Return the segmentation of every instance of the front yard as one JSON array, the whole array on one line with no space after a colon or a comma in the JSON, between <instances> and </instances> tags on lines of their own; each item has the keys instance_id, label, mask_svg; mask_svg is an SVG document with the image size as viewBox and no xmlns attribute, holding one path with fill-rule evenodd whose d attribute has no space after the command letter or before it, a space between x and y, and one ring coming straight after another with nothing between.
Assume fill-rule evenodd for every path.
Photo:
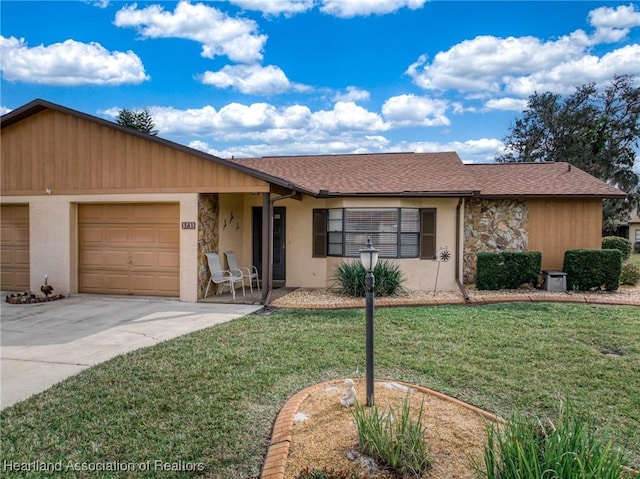
<instances>
[{"instance_id":1,"label":"front yard","mask_svg":"<svg viewBox=\"0 0 640 479\"><path fill-rule=\"evenodd\" d=\"M2 477L43 477L42 472L7 470L7 464L60 464L64 471L49 474L59 477L108 477L185 477L193 474L213 478L258 478L275 416L286 398L304 387L325 380L364 375L364 314L362 310L323 311L283 310L273 314L253 315L116 358L56 385L51 389L0 413ZM376 377L402 380L441 391L506 417L517 411L555 418L560 398L570 396L576 409L589 410L601 429L611 431L614 441L626 450L627 463L640 468L640 396L637 389L640 366L640 316L638 308L550 304L513 304L474 307L452 306L376 310ZM107 468L117 472L96 472L96 467Z\"/></svg>"}]
</instances>

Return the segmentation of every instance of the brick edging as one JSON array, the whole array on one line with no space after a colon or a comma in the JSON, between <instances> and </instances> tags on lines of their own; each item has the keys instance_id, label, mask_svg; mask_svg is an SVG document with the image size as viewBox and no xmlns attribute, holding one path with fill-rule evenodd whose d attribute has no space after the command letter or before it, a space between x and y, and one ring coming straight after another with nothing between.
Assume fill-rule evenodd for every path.
<instances>
[{"instance_id":1,"label":"brick edging","mask_svg":"<svg viewBox=\"0 0 640 479\"><path fill-rule=\"evenodd\" d=\"M525 295L518 297L514 297L507 295L488 296L483 298L470 298L467 302L463 299L447 299L395 301L391 300L385 301L384 297L376 300L376 307L409 307L432 306L447 306L462 305L475 306L504 303L525 302L538 303L542 302L576 304L632 306L640 306L640 300L630 299L620 299L580 294L568 294L567 296L549 295ZM319 310L352 309L364 308L364 301L356 303L345 303L332 305L311 303L294 305L280 304L273 305L279 309L308 309Z\"/></svg>"},{"instance_id":2,"label":"brick edging","mask_svg":"<svg viewBox=\"0 0 640 479\"><path fill-rule=\"evenodd\" d=\"M271 440L264 463L260 479L283 479L286 467L291 442L295 415L299 410L300 406L310 395L323 389L339 380L333 380L315 384L300 391L289 398L279 412L273 427ZM501 418L489 412L467 403L434 390L404 382L387 379L380 379L379 382L394 382L414 389L424 394L432 396L442 400L448 401L477 413L491 421L498 422L504 422Z\"/></svg>"}]
</instances>

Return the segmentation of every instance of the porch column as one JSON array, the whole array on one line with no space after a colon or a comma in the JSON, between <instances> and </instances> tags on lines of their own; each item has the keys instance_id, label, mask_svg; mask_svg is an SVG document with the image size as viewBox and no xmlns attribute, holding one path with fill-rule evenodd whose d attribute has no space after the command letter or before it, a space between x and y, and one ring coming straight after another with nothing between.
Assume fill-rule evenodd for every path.
<instances>
[{"instance_id":1,"label":"porch column","mask_svg":"<svg viewBox=\"0 0 640 479\"><path fill-rule=\"evenodd\" d=\"M262 193L262 249L261 253L262 261L262 304L267 305L267 301L271 294L272 284L272 277L271 273L272 265L272 242L273 232L272 234L273 222L272 205L270 199L270 193Z\"/></svg>"}]
</instances>

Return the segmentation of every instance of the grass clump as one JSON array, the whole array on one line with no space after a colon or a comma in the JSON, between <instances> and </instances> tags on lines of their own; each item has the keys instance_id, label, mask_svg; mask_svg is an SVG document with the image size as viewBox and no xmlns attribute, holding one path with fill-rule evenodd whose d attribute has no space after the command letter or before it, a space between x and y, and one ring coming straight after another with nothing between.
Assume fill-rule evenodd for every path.
<instances>
[{"instance_id":1,"label":"grass clump","mask_svg":"<svg viewBox=\"0 0 640 479\"><path fill-rule=\"evenodd\" d=\"M419 477L429 468L430 462L424 442L424 428L422 421L424 403L421 404L417 417L412 418L410 401L404 399L398 411L391 408L386 412L379 410L376 405L368 409L358 403L353 412L358 432L359 443L363 453L373 458L383 466L400 475Z\"/></svg>"},{"instance_id":2,"label":"grass clump","mask_svg":"<svg viewBox=\"0 0 640 479\"><path fill-rule=\"evenodd\" d=\"M339 292L349 296L360 297L364 297L366 292L365 285L365 278L366 272L360 261L352 261L339 264L335 270L334 277L339 286ZM373 271L375 279L374 288L374 295L380 297L393 295L402 291L405 279L403 274L398 265L387 260L379 260Z\"/></svg>"},{"instance_id":3,"label":"grass clump","mask_svg":"<svg viewBox=\"0 0 640 479\"><path fill-rule=\"evenodd\" d=\"M367 476L363 476L353 472L341 470L336 470L328 468L322 469L311 469L307 467L295 478L298 479L368 479Z\"/></svg>"},{"instance_id":4,"label":"grass clump","mask_svg":"<svg viewBox=\"0 0 640 479\"><path fill-rule=\"evenodd\" d=\"M488 438L484 453L484 469L476 465L479 476L488 479L504 479L508 478L531 479L551 478L556 479L619 479L623 478L622 452L612 446L611 442L597 435L593 422L588 417L578 414L568 404L560 409L559 418L555 424L548 420L527 420L520 417L512 419L505 425L492 425L488 431Z\"/></svg>"}]
</instances>

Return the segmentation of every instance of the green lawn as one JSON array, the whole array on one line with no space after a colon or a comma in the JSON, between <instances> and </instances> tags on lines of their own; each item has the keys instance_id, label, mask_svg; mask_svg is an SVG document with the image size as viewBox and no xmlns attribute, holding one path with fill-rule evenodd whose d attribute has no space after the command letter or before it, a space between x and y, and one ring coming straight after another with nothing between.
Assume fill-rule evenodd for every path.
<instances>
[{"instance_id":1,"label":"green lawn","mask_svg":"<svg viewBox=\"0 0 640 479\"><path fill-rule=\"evenodd\" d=\"M99 472L52 473L51 477L190 477L186 473L160 471L154 461L167 461L166 467L197 468L198 462L205 466L204 478L253 478L259 475L274 418L285 399L303 387L325 380L364 375L364 311L358 310L326 312L282 311L267 315L254 315L119 357L84 372L0 414L1 426L0 477L44 477L41 472L32 474L7 470L6 461L25 463L62 461L62 467L116 467L104 461L128 462L137 471L150 460L150 471L134 474ZM577 410L589 410L601 428L611 431L617 444L625 447L628 463L640 467L640 315L637 307L598 307L582 305L517 304L509 305L380 309L376 311L376 374L436 389L505 416L517 411L554 418L560 397L570 395Z\"/></svg>"},{"instance_id":2,"label":"green lawn","mask_svg":"<svg viewBox=\"0 0 640 479\"><path fill-rule=\"evenodd\" d=\"M640 254L631 254L629 260L630 261L636 264L640 265Z\"/></svg>"}]
</instances>

